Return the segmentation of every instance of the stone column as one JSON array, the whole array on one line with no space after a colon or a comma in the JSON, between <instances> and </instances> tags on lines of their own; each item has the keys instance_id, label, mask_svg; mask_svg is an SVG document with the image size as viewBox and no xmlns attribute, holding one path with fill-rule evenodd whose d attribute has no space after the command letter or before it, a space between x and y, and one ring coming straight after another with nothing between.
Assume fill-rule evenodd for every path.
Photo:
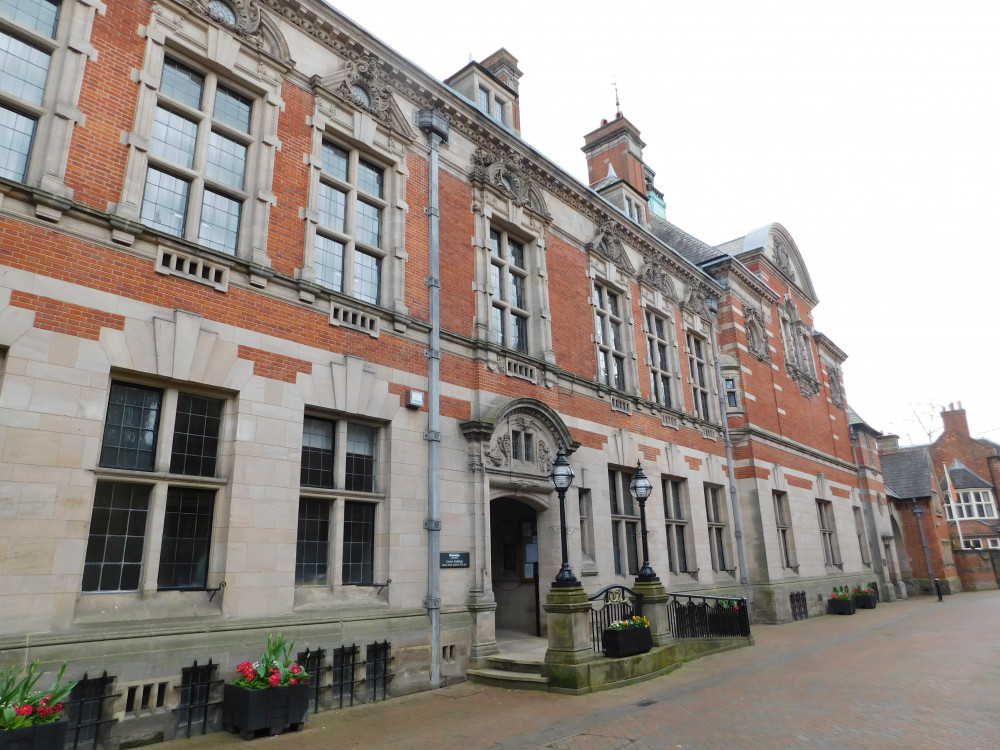
<instances>
[{"instance_id":1,"label":"stone column","mask_svg":"<svg viewBox=\"0 0 1000 750\"><path fill-rule=\"evenodd\" d=\"M658 646L665 645L672 640L672 635L669 630L669 620L668 616L669 596L662 583L659 579L652 581L635 581L633 589L643 595L642 611L649 622L653 645Z\"/></svg>"},{"instance_id":2,"label":"stone column","mask_svg":"<svg viewBox=\"0 0 1000 750\"><path fill-rule=\"evenodd\" d=\"M553 686L581 691L589 688L590 678L589 664L596 656L593 647L590 618L591 605L582 586L551 587L543 607L548 616L548 645L541 673L548 678Z\"/></svg>"}]
</instances>

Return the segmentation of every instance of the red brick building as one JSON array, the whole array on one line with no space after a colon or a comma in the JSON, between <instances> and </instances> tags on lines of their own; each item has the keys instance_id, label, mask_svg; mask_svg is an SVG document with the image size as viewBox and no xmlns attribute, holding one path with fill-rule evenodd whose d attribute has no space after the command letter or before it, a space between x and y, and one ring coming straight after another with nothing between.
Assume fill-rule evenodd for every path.
<instances>
[{"instance_id":1,"label":"red brick building","mask_svg":"<svg viewBox=\"0 0 1000 750\"><path fill-rule=\"evenodd\" d=\"M854 451L840 366L846 354L811 326L818 298L800 249L784 227L772 223L716 248L670 224L637 128L620 114L583 138L592 184L582 185L519 138L518 61L505 49L439 83L319 0L25 0L0 8L6 55L0 86L0 496L0 657L69 660L72 676L106 669L117 678L111 741L175 734L190 664L212 660L224 678L276 631L311 649L391 645L391 660L354 672L360 697L374 698L437 686L499 651L502 631L534 633L540 602L560 564L560 530L569 528L569 562L589 591L635 579L640 560L640 510L627 491L638 462L655 487L646 510L650 562L670 591L749 597L759 623L791 618L790 594L805 592L810 612L822 613L831 586L891 581L876 464ZM563 524L548 473L561 450L575 471Z\"/></svg>"}]
</instances>

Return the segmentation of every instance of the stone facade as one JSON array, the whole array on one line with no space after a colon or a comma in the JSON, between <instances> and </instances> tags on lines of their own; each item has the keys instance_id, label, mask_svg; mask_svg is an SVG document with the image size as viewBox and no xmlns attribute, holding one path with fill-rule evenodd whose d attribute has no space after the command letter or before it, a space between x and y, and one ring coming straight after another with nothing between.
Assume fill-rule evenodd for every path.
<instances>
[{"instance_id":1,"label":"stone facade","mask_svg":"<svg viewBox=\"0 0 1000 750\"><path fill-rule=\"evenodd\" d=\"M0 181L0 602L0 658L69 659L71 676L108 670L117 679L109 742L175 736L183 667L212 660L226 679L276 631L313 650L391 641L391 694L428 688L435 668L446 682L498 648L496 629L531 631L561 560L559 504L547 474L558 451L564 449L576 474L566 502L570 564L589 591L632 581L640 564L639 512L627 484L639 461L655 489L646 507L651 562L669 591L751 597L757 622L790 620L789 593L806 590L811 613L821 613L830 587L886 579L888 567L868 547L879 537L877 475L860 480L839 368L846 354L811 328L816 296L802 255L785 228L773 223L721 248L707 246L666 221L642 155L638 129L619 117L588 142L593 187L576 183L519 138L518 63L505 49L441 84L321 2L310 0L122 0L34 0L42 15L59 10L52 28L5 16L2 31L48 58L48 81L37 105L0 90L0 105L29 125L28 147ZM440 568L440 592L428 592L431 486L440 496L440 547L469 565ZM415 114L434 109L450 123L437 175ZM428 357L440 359L440 434L428 434ZM438 188L440 276L430 277L430 190ZM428 285L440 285L440 349L432 351ZM622 173L612 178L598 150L626 144ZM127 701L148 686L163 700L139 709ZM433 636L427 614L440 598L441 633ZM440 441L440 468L429 473L429 441Z\"/></svg>"}]
</instances>

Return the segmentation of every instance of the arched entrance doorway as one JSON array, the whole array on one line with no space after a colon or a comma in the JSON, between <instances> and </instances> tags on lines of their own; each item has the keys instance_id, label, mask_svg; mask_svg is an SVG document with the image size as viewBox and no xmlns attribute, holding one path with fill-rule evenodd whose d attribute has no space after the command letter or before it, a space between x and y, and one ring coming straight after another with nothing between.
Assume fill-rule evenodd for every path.
<instances>
[{"instance_id":1,"label":"arched entrance doorway","mask_svg":"<svg viewBox=\"0 0 1000 750\"><path fill-rule=\"evenodd\" d=\"M539 555L538 515L534 508L510 496L493 499L490 505L492 590L496 603L496 630L508 630L533 635L541 635L541 613L539 603L538 569Z\"/></svg>"}]
</instances>

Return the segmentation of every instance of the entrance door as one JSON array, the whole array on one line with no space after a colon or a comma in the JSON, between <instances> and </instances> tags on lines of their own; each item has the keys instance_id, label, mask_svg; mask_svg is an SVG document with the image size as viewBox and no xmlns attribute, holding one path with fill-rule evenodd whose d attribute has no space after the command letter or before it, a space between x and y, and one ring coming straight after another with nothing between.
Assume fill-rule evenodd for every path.
<instances>
[{"instance_id":1,"label":"entrance door","mask_svg":"<svg viewBox=\"0 0 1000 750\"><path fill-rule=\"evenodd\" d=\"M511 498L499 498L491 501L491 540L492 586L497 606L495 618L497 630L511 630L532 635L540 635L540 611L538 597L538 535L536 511L521 501Z\"/></svg>"}]
</instances>

